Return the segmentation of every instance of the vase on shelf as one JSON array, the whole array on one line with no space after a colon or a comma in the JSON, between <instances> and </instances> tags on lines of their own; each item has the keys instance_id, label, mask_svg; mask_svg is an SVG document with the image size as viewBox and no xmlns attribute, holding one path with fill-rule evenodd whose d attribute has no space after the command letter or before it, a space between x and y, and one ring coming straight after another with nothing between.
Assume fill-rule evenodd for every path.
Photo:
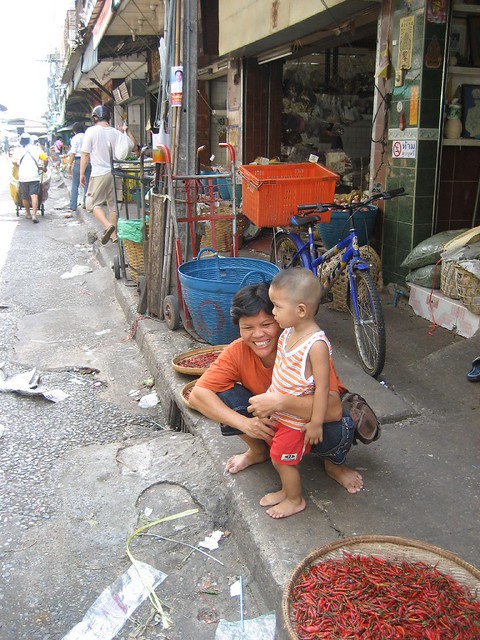
<instances>
[{"instance_id":1,"label":"vase on shelf","mask_svg":"<svg viewBox=\"0 0 480 640\"><path fill-rule=\"evenodd\" d=\"M458 118L447 118L444 131L445 138L450 139L457 139L461 137L462 129L463 129L461 120Z\"/></svg>"},{"instance_id":2,"label":"vase on shelf","mask_svg":"<svg viewBox=\"0 0 480 640\"><path fill-rule=\"evenodd\" d=\"M458 102L454 102L448 105L445 127L444 132L445 138L450 139L457 139L461 137L462 130L461 111L461 106Z\"/></svg>"}]
</instances>

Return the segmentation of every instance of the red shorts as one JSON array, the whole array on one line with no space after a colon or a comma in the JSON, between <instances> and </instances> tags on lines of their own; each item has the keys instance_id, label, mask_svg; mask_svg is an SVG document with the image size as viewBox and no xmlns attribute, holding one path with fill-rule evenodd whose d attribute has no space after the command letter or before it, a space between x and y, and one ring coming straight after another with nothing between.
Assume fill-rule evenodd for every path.
<instances>
[{"instance_id":1,"label":"red shorts","mask_svg":"<svg viewBox=\"0 0 480 640\"><path fill-rule=\"evenodd\" d=\"M293 466L299 464L303 456L310 452L311 444L305 445L305 433L277 423L274 427L275 434L270 445L270 457L272 461L278 464Z\"/></svg>"}]
</instances>

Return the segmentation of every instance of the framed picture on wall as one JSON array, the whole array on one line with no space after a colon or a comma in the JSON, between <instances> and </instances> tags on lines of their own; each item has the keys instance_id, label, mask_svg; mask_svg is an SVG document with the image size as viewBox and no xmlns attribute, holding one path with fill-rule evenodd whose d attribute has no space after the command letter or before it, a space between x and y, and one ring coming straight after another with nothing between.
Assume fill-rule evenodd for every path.
<instances>
[{"instance_id":1,"label":"framed picture on wall","mask_svg":"<svg viewBox=\"0 0 480 640\"><path fill-rule=\"evenodd\" d=\"M480 139L480 85L462 85L462 110L463 128L462 137L469 138L475 138Z\"/></svg>"},{"instance_id":2,"label":"framed picture on wall","mask_svg":"<svg viewBox=\"0 0 480 640\"><path fill-rule=\"evenodd\" d=\"M455 58L457 64L467 61L468 57L468 23L466 18L454 18L452 22L450 34L450 59Z\"/></svg>"},{"instance_id":3,"label":"framed picture on wall","mask_svg":"<svg viewBox=\"0 0 480 640\"><path fill-rule=\"evenodd\" d=\"M470 41L471 57L473 65L480 68L480 16L474 16L468 17L469 37Z\"/></svg>"}]
</instances>

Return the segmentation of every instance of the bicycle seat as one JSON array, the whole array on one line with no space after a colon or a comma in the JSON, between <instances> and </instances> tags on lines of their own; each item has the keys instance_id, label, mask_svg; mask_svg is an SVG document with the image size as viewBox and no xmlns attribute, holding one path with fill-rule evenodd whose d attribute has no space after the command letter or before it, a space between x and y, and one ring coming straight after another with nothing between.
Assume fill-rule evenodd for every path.
<instances>
[{"instance_id":1,"label":"bicycle seat","mask_svg":"<svg viewBox=\"0 0 480 640\"><path fill-rule=\"evenodd\" d=\"M306 226L312 223L316 223L320 221L320 215L307 215L306 216L298 215L292 217L291 220L292 225L300 227L302 226Z\"/></svg>"}]
</instances>

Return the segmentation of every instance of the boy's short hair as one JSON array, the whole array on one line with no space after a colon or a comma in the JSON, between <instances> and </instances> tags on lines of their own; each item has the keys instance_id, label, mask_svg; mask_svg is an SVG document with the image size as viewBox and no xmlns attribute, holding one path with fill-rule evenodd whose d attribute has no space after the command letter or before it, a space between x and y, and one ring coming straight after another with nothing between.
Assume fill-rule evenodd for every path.
<instances>
[{"instance_id":1,"label":"boy's short hair","mask_svg":"<svg viewBox=\"0 0 480 640\"><path fill-rule=\"evenodd\" d=\"M313 306L317 310L321 297L321 285L319 280L309 269L297 267L282 270L274 276L271 285L274 287L283 289L288 291L288 295L293 303L302 303Z\"/></svg>"},{"instance_id":2,"label":"boy's short hair","mask_svg":"<svg viewBox=\"0 0 480 640\"><path fill-rule=\"evenodd\" d=\"M247 285L239 290L233 297L230 309L230 315L233 323L238 326L239 322L242 317L254 317L263 311L269 315L273 315L273 305L269 297L268 293L270 282L262 282L254 284Z\"/></svg>"}]
</instances>

